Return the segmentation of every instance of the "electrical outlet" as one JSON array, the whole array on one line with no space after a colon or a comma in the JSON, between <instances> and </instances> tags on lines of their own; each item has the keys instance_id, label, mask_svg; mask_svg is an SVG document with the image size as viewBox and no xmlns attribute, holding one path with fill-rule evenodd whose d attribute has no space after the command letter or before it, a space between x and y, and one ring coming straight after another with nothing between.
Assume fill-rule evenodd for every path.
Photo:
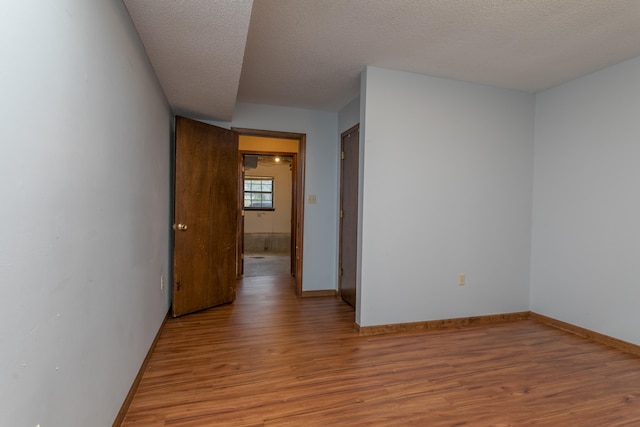
<instances>
[{"instance_id":1,"label":"electrical outlet","mask_svg":"<svg viewBox=\"0 0 640 427\"><path fill-rule=\"evenodd\" d=\"M164 290L165 280L164 275L161 275L160 282L160 289L163 290Z\"/></svg>"},{"instance_id":2,"label":"electrical outlet","mask_svg":"<svg viewBox=\"0 0 640 427\"><path fill-rule=\"evenodd\" d=\"M463 273L459 274L458 275L458 285L465 285L465 274Z\"/></svg>"},{"instance_id":3,"label":"electrical outlet","mask_svg":"<svg viewBox=\"0 0 640 427\"><path fill-rule=\"evenodd\" d=\"M310 194L308 197L308 203L311 204L316 204L317 199L315 194Z\"/></svg>"}]
</instances>

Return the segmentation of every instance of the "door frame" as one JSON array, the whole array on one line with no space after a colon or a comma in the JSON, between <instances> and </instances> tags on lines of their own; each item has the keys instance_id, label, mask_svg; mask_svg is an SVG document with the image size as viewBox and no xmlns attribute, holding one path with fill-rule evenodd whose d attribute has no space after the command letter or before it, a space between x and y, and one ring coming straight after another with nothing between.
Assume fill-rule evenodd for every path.
<instances>
[{"instance_id":1,"label":"door frame","mask_svg":"<svg viewBox=\"0 0 640 427\"><path fill-rule=\"evenodd\" d=\"M338 250L338 295L344 301L355 308L357 303L357 292L355 292L355 296L353 301L349 301L343 296L344 256L345 250L344 246L345 240L344 233L345 211L344 213L345 198L358 200L358 188L355 194L347 193L347 189L345 185L346 164L345 151L346 153L345 145L353 133L360 131L360 124L358 123L342 133L340 139L340 174L339 179L340 183L339 206L339 227ZM356 183L359 179L359 169L360 165L359 156L359 139L354 142L358 151L358 156L354 159L349 158L349 160L355 160L355 164L356 170L350 173L355 173L356 179ZM357 265L349 266L357 271ZM357 242L356 244L356 258L357 256ZM356 221L356 231L357 229L357 219Z\"/></svg>"},{"instance_id":2,"label":"door frame","mask_svg":"<svg viewBox=\"0 0 640 427\"><path fill-rule=\"evenodd\" d=\"M303 264L303 240L304 218L304 201L306 134L232 127L231 130L237 132L239 136L251 136L281 139L288 139L297 141L298 153L287 153L287 155L293 155L292 202L291 252L292 268L292 274L295 278L295 295L300 298L302 294ZM241 228L243 207L242 202L242 189L239 184L239 188L238 231L237 229L238 243L244 238ZM239 150L238 172L240 181L242 176L242 154ZM242 246L238 244L238 252L236 259L240 263L242 255ZM240 265L236 271L240 272Z\"/></svg>"}]
</instances>

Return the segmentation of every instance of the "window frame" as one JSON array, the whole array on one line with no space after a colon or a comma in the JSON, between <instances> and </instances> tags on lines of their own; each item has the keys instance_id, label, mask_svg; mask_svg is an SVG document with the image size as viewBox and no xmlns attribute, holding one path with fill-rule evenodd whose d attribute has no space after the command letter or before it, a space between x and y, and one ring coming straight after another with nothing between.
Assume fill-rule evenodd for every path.
<instances>
[{"instance_id":1,"label":"window frame","mask_svg":"<svg viewBox=\"0 0 640 427\"><path fill-rule=\"evenodd\" d=\"M275 181L273 176L245 176L243 184L243 209L247 211L275 211ZM246 196L247 193L254 194L271 194L271 207L258 206L254 207L249 206L245 206ZM271 191L246 191L246 181L271 181Z\"/></svg>"}]
</instances>

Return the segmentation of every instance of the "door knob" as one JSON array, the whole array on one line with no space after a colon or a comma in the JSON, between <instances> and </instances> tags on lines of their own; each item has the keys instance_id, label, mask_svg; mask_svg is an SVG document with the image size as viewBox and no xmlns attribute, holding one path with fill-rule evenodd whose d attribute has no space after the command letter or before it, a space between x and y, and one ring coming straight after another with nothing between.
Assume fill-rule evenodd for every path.
<instances>
[{"instance_id":1,"label":"door knob","mask_svg":"<svg viewBox=\"0 0 640 427\"><path fill-rule=\"evenodd\" d=\"M185 224L174 224L173 227L174 230L179 231L186 231L187 229L187 225Z\"/></svg>"}]
</instances>

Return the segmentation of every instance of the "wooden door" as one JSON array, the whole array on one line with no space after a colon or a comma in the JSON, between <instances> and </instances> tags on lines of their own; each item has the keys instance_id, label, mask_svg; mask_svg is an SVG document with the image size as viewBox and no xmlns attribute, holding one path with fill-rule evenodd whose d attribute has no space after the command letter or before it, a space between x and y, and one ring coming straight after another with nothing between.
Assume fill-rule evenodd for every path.
<instances>
[{"instance_id":1,"label":"wooden door","mask_svg":"<svg viewBox=\"0 0 640 427\"><path fill-rule=\"evenodd\" d=\"M178 316L222 304L235 300L238 187L237 160L238 152L238 138L235 132L182 117L176 117L175 194L173 315Z\"/></svg>"},{"instance_id":2,"label":"wooden door","mask_svg":"<svg viewBox=\"0 0 640 427\"><path fill-rule=\"evenodd\" d=\"M340 205L340 256L339 279L339 292L343 300L355 308L356 302L357 243L358 203L359 126L357 125L341 135L341 182Z\"/></svg>"}]
</instances>

